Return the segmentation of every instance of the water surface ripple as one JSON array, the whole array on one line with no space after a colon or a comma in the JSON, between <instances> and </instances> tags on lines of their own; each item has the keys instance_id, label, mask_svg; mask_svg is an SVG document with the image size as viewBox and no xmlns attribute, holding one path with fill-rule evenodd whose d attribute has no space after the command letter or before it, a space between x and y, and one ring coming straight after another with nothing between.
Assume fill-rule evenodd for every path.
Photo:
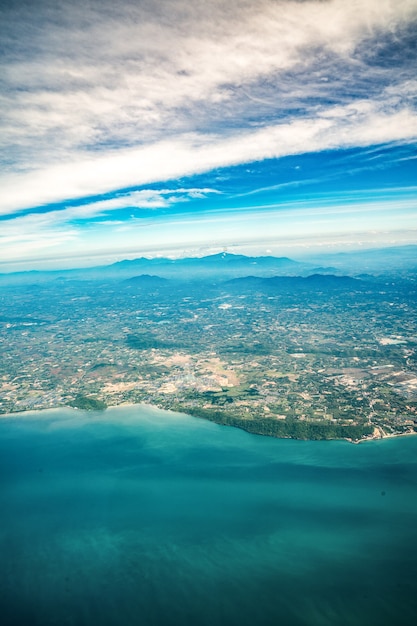
<instances>
[{"instance_id":1,"label":"water surface ripple","mask_svg":"<svg viewBox=\"0 0 417 626\"><path fill-rule=\"evenodd\" d=\"M99 415L64 409L20 415L0 420L0 614L3 625L196 626L278 626L403 626L417 624L417 436L352 445L346 442L305 442L264 438L183 415L138 406L113 408Z\"/></svg>"}]
</instances>

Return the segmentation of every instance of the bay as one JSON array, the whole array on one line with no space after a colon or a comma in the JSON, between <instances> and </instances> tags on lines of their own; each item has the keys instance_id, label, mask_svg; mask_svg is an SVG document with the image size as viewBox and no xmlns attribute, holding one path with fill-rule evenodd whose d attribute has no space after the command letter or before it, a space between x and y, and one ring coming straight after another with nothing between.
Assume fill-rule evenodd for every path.
<instances>
[{"instance_id":1,"label":"bay","mask_svg":"<svg viewBox=\"0 0 417 626\"><path fill-rule=\"evenodd\" d=\"M0 613L3 624L60 625L243 625L414 625L417 615L417 436L362 443L279 440L254 435L187 416L143 406L125 406L94 414L65 408L13 416L0 419L0 552L1 562Z\"/></svg>"}]
</instances>

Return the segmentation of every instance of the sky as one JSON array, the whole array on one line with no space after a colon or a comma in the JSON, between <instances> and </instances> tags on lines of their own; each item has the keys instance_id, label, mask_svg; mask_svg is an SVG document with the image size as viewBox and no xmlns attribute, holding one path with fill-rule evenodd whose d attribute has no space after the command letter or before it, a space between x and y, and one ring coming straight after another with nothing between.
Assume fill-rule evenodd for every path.
<instances>
[{"instance_id":1,"label":"sky","mask_svg":"<svg viewBox=\"0 0 417 626\"><path fill-rule=\"evenodd\" d=\"M255 255L266 254L296 258L310 254L417 243L417 0L152 0L0 0L0 272L88 266L129 258L201 256L222 251Z\"/></svg>"}]
</instances>

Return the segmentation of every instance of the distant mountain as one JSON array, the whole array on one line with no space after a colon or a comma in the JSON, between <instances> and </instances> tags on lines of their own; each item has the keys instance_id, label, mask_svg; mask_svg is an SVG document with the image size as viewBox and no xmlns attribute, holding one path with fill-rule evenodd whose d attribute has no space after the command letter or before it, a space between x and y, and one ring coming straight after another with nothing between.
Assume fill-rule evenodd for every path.
<instances>
[{"instance_id":1,"label":"distant mountain","mask_svg":"<svg viewBox=\"0 0 417 626\"><path fill-rule=\"evenodd\" d=\"M311 274L316 265L295 261L286 257L251 257L226 253L221 253L202 257L195 257L175 259L163 258L151 258L141 257L136 259L119 261L110 265L68 270L58 270L19 272L7 274L0 274L1 283L38 283L57 279L62 280L106 280L111 279L122 280L144 275L157 276L164 278L175 278L179 280L211 279L216 280L228 279L253 274L260 276L287 275L306 275Z\"/></svg>"},{"instance_id":2,"label":"distant mountain","mask_svg":"<svg viewBox=\"0 0 417 626\"><path fill-rule=\"evenodd\" d=\"M225 284L230 287L239 291L249 290L266 291L264 290L283 291L294 291L305 290L309 291L336 290L360 290L368 287L366 282L347 276L342 276L316 274L305 277L300 277L276 276L267 278L251 276L229 280Z\"/></svg>"},{"instance_id":3,"label":"distant mountain","mask_svg":"<svg viewBox=\"0 0 417 626\"><path fill-rule=\"evenodd\" d=\"M203 257L172 259L160 258L152 259L142 258L131 260L125 260L100 269L109 274L124 276L139 271L156 273L160 276L168 278L176 278L182 280L188 280L206 278L217 279L225 279L253 274L261 276L282 275L298 275L312 272L312 265L295 261L286 257L251 257L226 253L222 253Z\"/></svg>"},{"instance_id":4,"label":"distant mountain","mask_svg":"<svg viewBox=\"0 0 417 626\"><path fill-rule=\"evenodd\" d=\"M225 252L208 256L176 259L143 257L131 260L123 260L110 265L68 270L19 272L0 275L1 284L37 284L57 279L66 280L123 280L142 275L157 276L161 278L184 280L202 280L209 279L217 281L250 276L263 277L291 276L306 277L313 274L324 275L354 276L364 274L379 276L397 272L405 274L409 271L417 272L417 246L409 246L397 247L306 257L304 261L298 261L285 257L262 256L258 257L231 254Z\"/></svg>"},{"instance_id":5,"label":"distant mountain","mask_svg":"<svg viewBox=\"0 0 417 626\"><path fill-rule=\"evenodd\" d=\"M243 255L237 255L225 252L201 257L188 257L175 259L161 258L151 258L141 257L136 259L120 261L106 267L116 269L122 269L146 265L159 266L173 266L177 267L192 266L217 266L249 264L274 265L289 265L293 266L300 265L300 263L286 257L251 257Z\"/></svg>"},{"instance_id":6,"label":"distant mountain","mask_svg":"<svg viewBox=\"0 0 417 626\"><path fill-rule=\"evenodd\" d=\"M235 292L259 292L282 291L289 293L297 291L337 291L360 290L369 288L370 282L346 276L342 276L319 274L314 274L307 276L278 276L266 277L253 275L217 281L206 281L194 283L193 288L202 287L207 293L219 290L231 289ZM184 293L189 293L189 282L163 278L147 274L132 277L123 281L124 285L149 291L167 287L173 287L178 291L184 289Z\"/></svg>"},{"instance_id":7,"label":"distant mountain","mask_svg":"<svg viewBox=\"0 0 417 626\"><path fill-rule=\"evenodd\" d=\"M142 284L146 286L149 285L163 285L169 283L168 279L163 278L155 275L143 274L129 278L124 281L126 283L139 285Z\"/></svg>"},{"instance_id":8,"label":"distant mountain","mask_svg":"<svg viewBox=\"0 0 417 626\"><path fill-rule=\"evenodd\" d=\"M238 255L222 252L224 253L220 253L199 258L189 258L179 259L175 262L179 265L192 265L194 266L198 264L205 267L210 266L220 267L231 266L239 266L258 265L262 267L293 267L301 265L300 263L286 257L272 257L268 256L254 257L250 257L243 255Z\"/></svg>"},{"instance_id":9,"label":"distant mountain","mask_svg":"<svg viewBox=\"0 0 417 626\"><path fill-rule=\"evenodd\" d=\"M314 274L305 278L301 278L301 282L302 281L317 288L327 288L331 287L336 288L355 288L363 285L363 281L358 279L347 276L340 276L329 274L324 275L322 274Z\"/></svg>"},{"instance_id":10,"label":"distant mountain","mask_svg":"<svg viewBox=\"0 0 417 626\"><path fill-rule=\"evenodd\" d=\"M162 288L168 285L170 281L168 279L157 276L147 274L144 274L136 276L123 280L124 284L128 287L143 288L148 290L151 289L157 289Z\"/></svg>"},{"instance_id":11,"label":"distant mountain","mask_svg":"<svg viewBox=\"0 0 417 626\"><path fill-rule=\"evenodd\" d=\"M125 260L119 261L107 266L100 266L93 269L104 269L120 271L127 269L155 266L162 265L170 265L176 262L175 261L167 258L156 258L138 257L140 258L129 260Z\"/></svg>"}]
</instances>

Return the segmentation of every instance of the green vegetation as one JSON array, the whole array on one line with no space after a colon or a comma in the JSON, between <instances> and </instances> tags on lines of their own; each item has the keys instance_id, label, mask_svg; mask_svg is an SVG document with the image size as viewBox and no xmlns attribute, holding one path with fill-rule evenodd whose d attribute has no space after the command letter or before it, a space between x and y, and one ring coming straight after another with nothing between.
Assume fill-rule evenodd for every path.
<instances>
[{"instance_id":1,"label":"green vegetation","mask_svg":"<svg viewBox=\"0 0 417 626\"><path fill-rule=\"evenodd\" d=\"M128 347L137 350L160 349L169 347L170 343L160 339L159 337L152 333L146 333L144 332L139 334L133 335L128 335L126 340Z\"/></svg>"},{"instance_id":2,"label":"green vegetation","mask_svg":"<svg viewBox=\"0 0 417 626\"><path fill-rule=\"evenodd\" d=\"M104 411L107 407L106 403L101 400L88 396L81 394L77 394L74 400L70 401L68 405L72 407L89 411Z\"/></svg>"},{"instance_id":3,"label":"green vegetation","mask_svg":"<svg viewBox=\"0 0 417 626\"><path fill-rule=\"evenodd\" d=\"M237 427L254 434L266 435L281 438L289 438L309 440L348 439L356 441L368 436L372 433L372 429L368 424L354 425L345 425L320 421L304 421L288 418L281 420L270 418L242 419L224 411L213 411L209 409L195 408L191 408L187 407L186 412L196 417L204 418L219 424Z\"/></svg>"}]
</instances>

